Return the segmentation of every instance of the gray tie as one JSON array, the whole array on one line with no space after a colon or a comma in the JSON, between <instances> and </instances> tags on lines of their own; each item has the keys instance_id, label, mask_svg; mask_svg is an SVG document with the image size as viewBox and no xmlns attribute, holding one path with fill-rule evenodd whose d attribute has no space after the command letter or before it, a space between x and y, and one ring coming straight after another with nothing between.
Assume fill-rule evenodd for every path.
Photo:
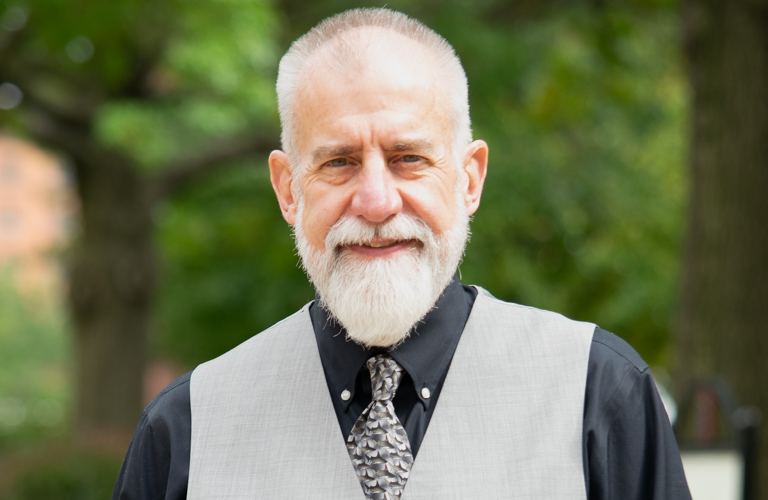
<instances>
[{"instance_id":1,"label":"gray tie","mask_svg":"<svg viewBox=\"0 0 768 500\"><path fill-rule=\"evenodd\" d=\"M347 440L347 446L350 457L364 491L367 500L383 500L400 499L414 460L406 432L395 414L392 401L399 386L403 369L389 355L378 355L367 360L367 364L371 377L373 400L363 412L355 424Z\"/></svg>"}]
</instances>

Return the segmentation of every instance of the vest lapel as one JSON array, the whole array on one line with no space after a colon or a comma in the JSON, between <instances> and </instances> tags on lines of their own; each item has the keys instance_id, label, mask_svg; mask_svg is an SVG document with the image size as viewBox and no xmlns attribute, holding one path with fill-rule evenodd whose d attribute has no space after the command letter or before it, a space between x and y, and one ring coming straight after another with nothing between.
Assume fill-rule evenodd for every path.
<instances>
[{"instance_id":1,"label":"vest lapel","mask_svg":"<svg viewBox=\"0 0 768 500\"><path fill-rule=\"evenodd\" d=\"M328 391L307 307L226 354L197 368L191 378L192 434L188 498L205 500L258 498L273 499L363 498L363 493L349 458Z\"/></svg>"},{"instance_id":2,"label":"vest lapel","mask_svg":"<svg viewBox=\"0 0 768 500\"><path fill-rule=\"evenodd\" d=\"M570 321L560 315L499 301L481 289L456 350L436 407L404 491L403 500L480 498L484 500L503 499L577 499L586 497L582 460L581 434L587 362L594 325Z\"/></svg>"}]
</instances>

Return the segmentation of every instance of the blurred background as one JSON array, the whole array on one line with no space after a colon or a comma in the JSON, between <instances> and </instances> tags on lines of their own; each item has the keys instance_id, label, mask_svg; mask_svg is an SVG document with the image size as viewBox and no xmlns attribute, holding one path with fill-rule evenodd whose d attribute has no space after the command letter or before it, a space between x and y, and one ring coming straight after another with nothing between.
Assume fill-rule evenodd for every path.
<instances>
[{"instance_id":1,"label":"blurred background","mask_svg":"<svg viewBox=\"0 0 768 500\"><path fill-rule=\"evenodd\" d=\"M0 2L0 499L93 499L109 497L125 448L143 407L166 383L287 316L313 297L269 184L266 156L280 144L274 85L277 64L290 42L328 15L353 7L383 5L339 0L25 0ZM463 282L482 285L498 297L596 323L628 340L652 367L659 386L683 401L693 380L715 376L732 390L734 399L768 413L768 6L762 1L649 0L393 0L386 4L423 21L452 42L468 73L474 134L490 143L491 161L482 204L472 223L472 238L460 271ZM768 432L756 434L757 478L751 498L768 498Z\"/></svg>"}]
</instances>

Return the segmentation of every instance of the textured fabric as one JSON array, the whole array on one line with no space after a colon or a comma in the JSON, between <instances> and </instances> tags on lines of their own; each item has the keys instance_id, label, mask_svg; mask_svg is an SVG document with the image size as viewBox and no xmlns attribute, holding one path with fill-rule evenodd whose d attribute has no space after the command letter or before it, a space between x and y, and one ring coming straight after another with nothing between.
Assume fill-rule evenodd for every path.
<instances>
[{"instance_id":1,"label":"textured fabric","mask_svg":"<svg viewBox=\"0 0 768 500\"><path fill-rule=\"evenodd\" d=\"M367 500L395 500L400 499L413 463L408 436L396 415L392 401L400 384L403 370L392 358L386 355L378 355L369 359L366 364L370 374L372 389L372 400L368 407L364 410L354 426L347 441L347 449Z\"/></svg>"},{"instance_id":2,"label":"textured fabric","mask_svg":"<svg viewBox=\"0 0 768 500\"><path fill-rule=\"evenodd\" d=\"M649 368L626 342L606 331L596 327L591 345L585 394L582 439L584 474L589 500L690 500L677 446L663 406L654 386ZM186 500L189 470L191 430L191 416L189 382L191 371L170 384L145 408L123 462L112 496L113 500ZM409 388L402 381L394 402L399 419L403 393ZM413 449L414 434L406 426L406 430ZM477 427L480 422L471 421L464 423L471 428ZM418 404L411 409L411 414L421 410ZM315 334L320 329L313 316ZM343 414L336 408L337 419L341 420ZM430 398L434 406L437 393ZM434 310L429 314L438 314L443 311Z\"/></svg>"},{"instance_id":3,"label":"textured fabric","mask_svg":"<svg viewBox=\"0 0 768 500\"><path fill-rule=\"evenodd\" d=\"M192 419L188 500L285 499L322 499L363 498L362 493L330 402L307 307L220 357L201 365L193 372L190 382L190 400Z\"/></svg>"},{"instance_id":4,"label":"textured fabric","mask_svg":"<svg viewBox=\"0 0 768 500\"><path fill-rule=\"evenodd\" d=\"M458 346L420 452L408 479L403 499L530 498L569 499L586 498L581 449L583 403L588 354L594 325L574 322L556 314L502 302L481 291ZM198 367L192 375L190 399L192 418L189 499L304 498L363 498L361 489L335 419L306 308L225 355Z\"/></svg>"},{"instance_id":5,"label":"textured fabric","mask_svg":"<svg viewBox=\"0 0 768 500\"><path fill-rule=\"evenodd\" d=\"M525 499L570 500L586 498L582 459L582 432L583 404L589 354L594 325L572 321L558 314L500 301L481 289L455 353L437 406L410 475L403 499ZM477 422L469 427L465 422Z\"/></svg>"},{"instance_id":6,"label":"textured fabric","mask_svg":"<svg viewBox=\"0 0 768 500\"><path fill-rule=\"evenodd\" d=\"M691 496L686 481L676 441L664 407L657 390L649 367L627 343L613 334L599 328L594 331L589 363L585 401L583 448L585 459L585 477L590 500L620 499L625 500L690 500Z\"/></svg>"}]
</instances>

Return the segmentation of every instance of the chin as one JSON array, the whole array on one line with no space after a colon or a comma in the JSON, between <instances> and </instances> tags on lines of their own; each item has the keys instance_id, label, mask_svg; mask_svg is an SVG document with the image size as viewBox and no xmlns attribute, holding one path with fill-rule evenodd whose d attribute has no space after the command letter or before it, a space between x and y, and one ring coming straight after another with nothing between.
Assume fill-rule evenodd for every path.
<instances>
[{"instance_id":1,"label":"chin","mask_svg":"<svg viewBox=\"0 0 768 500\"><path fill-rule=\"evenodd\" d=\"M361 345L391 348L403 342L414 328L433 307L453 276L461 258L468 236L468 217L459 217L455 226L437 237L425 221L414 216L399 214L384 224L374 224L356 217L347 217L339 220L328 232L325 249L317 249L307 241L300 224L301 218L299 212L298 222L293 231L302 265L321 297L320 303L346 331L348 338ZM354 251L359 246L369 247L361 252ZM463 201L457 196L457 211ZM385 242L383 247L370 247ZM389 246L388 240L395 242ZM300 213L303 204L299 203Z\"/></svg>"}]
</instances>

